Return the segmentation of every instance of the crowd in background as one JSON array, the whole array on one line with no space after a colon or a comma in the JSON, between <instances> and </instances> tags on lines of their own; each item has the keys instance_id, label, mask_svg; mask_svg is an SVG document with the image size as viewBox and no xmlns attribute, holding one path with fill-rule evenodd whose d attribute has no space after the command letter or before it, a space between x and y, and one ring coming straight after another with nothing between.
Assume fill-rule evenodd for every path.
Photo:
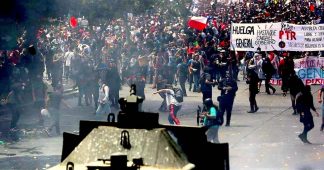
<instances>
[{"instance_id":1,"label":"crowd in background","mask_svg":"<svg viewBox=\"0 0 324 170\"><path fill-rule=\"evenodd\" d=\"M189 18L174 17L158 10L151 10L141 15L136 16L130 15L124 18L110 20L96 23L92 23L90 18L88 24L71 27L68 18L53 21L49 24L39 28L35 43L27 44L24 40L24 34L19 38L16 50L6 51L1 51L0 76L0 91L1 99L6 99L13 90L17 96L11 101L10 109L18 115L12 123L12 128L16 127L20 111L16 108L30 100L30 96L35 106L40 109L46 105L46 92L51 88L55 89L60 88L65 81L72 80L79 93L78 105L89 105L93 103L98 107L98 79L103 80L110 89L109 98L113 107L118 108L119 90L124 83L137 85L137 93L145 99L144 88L147 88L146 84L152 84L151 88L163 89L166 84L180 85L186 96L186 90L185 83L189 83L189 91L204 93L203 100L209 97L211 87L221 83L221 80L229 76L234 80L238 82L238 75L241 65L255 69L260 79L268 80L275 75L279 76L284 80L282 89L285 94L289 88L288 79L293 73L292 58L298 58L307 55L324 55L319 52L279 52L275 51L267 53L260 51L254 52L239 52L230 50L230 23L254 23L277 22L285 21L298 24L315 24L324 22L324 5L315 1L292 1L288 3L280 1L248 1L229 3L214 2L206 0L197 1L192 8L196 10L193 15L208 16L208 27L202 31L190 28L185 24ZM260 61L269 58L275 70L270 70L271 75L264 73ZM201 73L210 73L210 84L206 85L201 80ZM252 112L258 109L255 102L250 98ZM51 82L50 86L46 85L45 80ZM257 85L255 90L259 91L260 85ZM267 80L267 87L271 88ZM166 110L161 106L160 110ZM268 88L267 93L271 94Z\"/></svg>"}]
</instances>

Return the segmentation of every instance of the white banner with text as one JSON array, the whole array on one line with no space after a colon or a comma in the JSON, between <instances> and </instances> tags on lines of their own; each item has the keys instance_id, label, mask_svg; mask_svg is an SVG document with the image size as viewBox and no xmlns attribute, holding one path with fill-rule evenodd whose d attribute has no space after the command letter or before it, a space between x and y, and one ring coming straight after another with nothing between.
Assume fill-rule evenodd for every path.
<instances>
[{"instance_id":1,"label":"white banner with text","mask_svg":"<svg viewBox=\"0 0 324 170\"><path fill-rule=\"evenodd\" d=\"M240 23L233 23L231 26L231 49L238 51L256 51L257 48L261 48L261 51L275 51L273 50L282 51L324 51L324 24L312 25L300 25L285 23L262 23L258 24Z\"/></svg>"}]
</instances>

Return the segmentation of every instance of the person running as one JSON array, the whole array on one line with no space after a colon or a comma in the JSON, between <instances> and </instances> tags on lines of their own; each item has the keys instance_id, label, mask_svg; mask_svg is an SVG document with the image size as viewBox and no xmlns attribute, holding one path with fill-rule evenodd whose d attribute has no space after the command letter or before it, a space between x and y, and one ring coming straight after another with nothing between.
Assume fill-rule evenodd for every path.
<instances>
[{"instance_id":1,"label":"person running","mask_svg":"<svg viewBox=\"0 0 324 170\"><path fill-rule=\"evenodd\" d=\"M303 141L301 142L306 143L310 144L310 143L307 138L307 133L314 127L314 123L312 114L310 110L312 110L317 114L315 115L319 116L319 114L316 110L314 106L312 93L311 92L311 87L308 85L306 85L302 90L301 92L297 94L296 98L296 103L297 111L300 115L300 122L303 123L304 127L304 129L302 133L297 136Z\"/></svg>"}]
</instances>

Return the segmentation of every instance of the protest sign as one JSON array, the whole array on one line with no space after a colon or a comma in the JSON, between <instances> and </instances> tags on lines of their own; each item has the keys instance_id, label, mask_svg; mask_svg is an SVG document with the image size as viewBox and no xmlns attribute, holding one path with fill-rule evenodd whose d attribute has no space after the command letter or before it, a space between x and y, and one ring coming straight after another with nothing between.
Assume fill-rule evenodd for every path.
<instances>
[{"instance_id":1,"label":"protest sign","mask_svg":"<svg viewBox=\"0 0 324 170\"><path fill-rule=\"evenodd\" d=\"M253 24L245 23L241 24L233 23L231 26L231 42L233 45L232 50L233 48L237 51L256 51L259 46L262 51L271 51L275 50L280 51L324 51L324 24L312 25L300 25L285 23L267 23Z\"/></svg>"},{"instance_id":2,"label":"protest sign","mask_svg":"<svg viewBox=\"0 0 324 170\"><path fill-rule=\"evenodd\" d=\"M324 63L324 57L309 56L304 58L294 60L294 70L295 70L298 77L302 79L305 85L320 84L324 84L324 69L323 71ZM272 84L277 85L281 85L281 80L279 79L273 78L271 81Z\"/></svg>"}]
</instances>

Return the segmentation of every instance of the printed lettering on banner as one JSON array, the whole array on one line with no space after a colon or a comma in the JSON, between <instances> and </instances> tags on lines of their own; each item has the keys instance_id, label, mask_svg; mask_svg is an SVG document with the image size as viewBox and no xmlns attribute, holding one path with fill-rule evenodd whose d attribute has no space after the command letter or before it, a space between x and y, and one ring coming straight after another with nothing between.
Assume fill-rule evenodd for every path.
<instances>
[{"instance_id":1,"label":"printed lettering on banner","mask_svg":"<svg viewBox=\"0 0 324 170\"><path fill-rule=\"evenodd\" d=\"M275 50L280 51L324 51L324 24L312 25L299 25L287 23L272 23L250 24L239 24L233 23L231 26L231 46L232 50L241 51L255 51L259 48L261 48L261 51L271 51Z\"/></svg>"},{"instance_id":2,"label":"printed lettering on banner","mask_svg":"<svg viewBox=\"0 0 324 170\"><path fill-rule=\"evenodd\" d=\"M323 70L324 64L324 57L310 56L303 58L294 60L294 70L295 70L298 77L302 79L305 85L324 84L324 68ZM282 82L281 79L278 79L275 78L271 79L270 83L274 85L281 85Z\"/></svg>"}]
</instances>

